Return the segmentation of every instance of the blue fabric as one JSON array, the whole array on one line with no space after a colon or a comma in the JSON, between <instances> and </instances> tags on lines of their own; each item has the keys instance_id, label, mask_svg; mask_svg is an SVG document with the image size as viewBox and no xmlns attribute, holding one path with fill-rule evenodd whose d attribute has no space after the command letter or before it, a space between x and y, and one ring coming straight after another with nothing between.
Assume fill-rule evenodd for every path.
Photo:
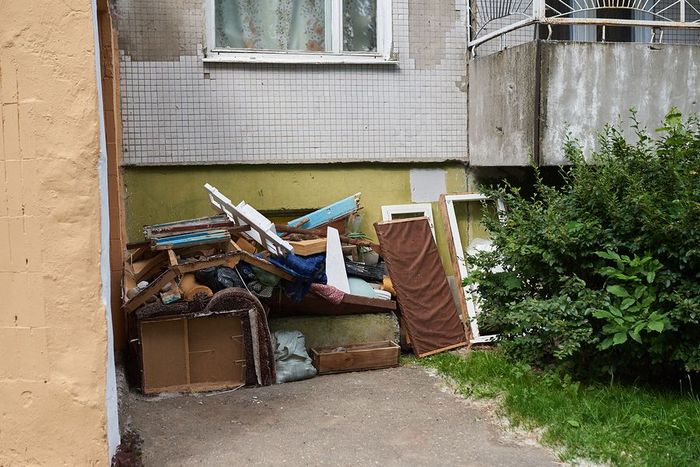
<instances>
[{"instance_id":1,"label":"blue fabric","mask_svg":"<svg viewBox=\"0 0 700 467\"><path fill-rule=\"evenodd\" d=\"M269 261L284 271L293 276L296 280L292 281L281 280L280 284L282 289L289 298L297 302L301 301L309 290L312 283L316 283L327 284L327 278L325 272L325 253L303 257L290 253L284 257L270 257Z\"/></svg>"}]
</instances>

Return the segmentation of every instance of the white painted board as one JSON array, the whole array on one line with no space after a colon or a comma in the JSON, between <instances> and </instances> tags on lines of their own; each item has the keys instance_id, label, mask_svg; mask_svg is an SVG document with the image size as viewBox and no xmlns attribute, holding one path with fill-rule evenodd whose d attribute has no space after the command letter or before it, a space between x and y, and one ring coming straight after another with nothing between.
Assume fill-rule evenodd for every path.
<instances>
[{"instance_id":1,"label":"white painted board","mask_svg":"<svg viewBox=\"0 0 700 467\"><path fill-rule=\"evenodd\" d=\"M345 263L344 259L338 230L328 226L327 231L326 268L327 284L337 288L348 294L350 293L350 287L345 267Z\"/></svg>"}]
</instances>

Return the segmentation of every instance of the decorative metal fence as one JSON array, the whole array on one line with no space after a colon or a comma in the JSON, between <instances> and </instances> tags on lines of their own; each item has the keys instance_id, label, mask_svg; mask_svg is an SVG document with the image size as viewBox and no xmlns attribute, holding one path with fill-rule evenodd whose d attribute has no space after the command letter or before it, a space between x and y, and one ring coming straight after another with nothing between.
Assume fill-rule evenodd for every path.
<instances>
[{"instance_id":1,"label":"decorative metal fence","mask_svg":"<svg viewBox=\"0 0 700 467\"><path fill-rule=\"evenodd\" d=\"M489 41L500 40L502 49L504 37L515 34L514 43L526 42L540 36L544 38L551 37L553 27L568 26L572 28L577 27L577 34L570 34L572 40L605 40L605 27L625 27L650 30L650 33L632 35L634 41L644 40L662 42L664 32L673 37L681 37L678 31L685 31L685 37L691 42L700 43L700 0L470 0L469 35L469 47L475 55L477 47ZM603 34L591 34L592 28L601 28Z\"/></svg>"}]
</instances>

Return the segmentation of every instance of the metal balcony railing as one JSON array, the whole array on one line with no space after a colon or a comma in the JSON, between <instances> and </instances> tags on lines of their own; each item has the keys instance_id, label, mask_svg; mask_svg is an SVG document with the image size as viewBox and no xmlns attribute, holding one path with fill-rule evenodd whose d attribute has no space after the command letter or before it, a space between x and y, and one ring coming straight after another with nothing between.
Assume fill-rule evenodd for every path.
<instances>
[{"instance_id":1,"label":"metal balcony railing","mask_svg":"<svg viewBox=\"0 0 700 467\"><path fill-rule=\"evenodd\" d=\"M606 28L629 27L638 31L647 30L644 34L638 33L630 36L632 41L662 42L665 30L668 37L674 38L683 37L682 41L674 40L670 42L685 42L700 43L700 0L470 0L469 19L469 48L475 56L477 47L488 42L500 41L499 48L528 41L538 37L551 38L553 28L569 27L572 32L568 35L568 39L591 41L606 40ZM506 36L515 32L519 34L508 45L503 43Z\"/></svg>"}]
</instances>

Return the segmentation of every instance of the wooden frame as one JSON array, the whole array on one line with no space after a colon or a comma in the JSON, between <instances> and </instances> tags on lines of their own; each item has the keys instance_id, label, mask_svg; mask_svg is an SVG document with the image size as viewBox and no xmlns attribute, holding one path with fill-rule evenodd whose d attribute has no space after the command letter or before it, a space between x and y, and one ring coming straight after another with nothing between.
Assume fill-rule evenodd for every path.
<instances>
[{"instance_id":1,"label":"wooden frame","mask_svg":"<svg viewBox=\"0 0 700 467\"><path fill-rule=\"evenodd\" d=\"M444 223L445 232L448 239L448 246L457 284L462 288L463 293L460 297L460 306L464 321L468 326L471 336L468 336L471 344L490 342L495 339L496 335L481 336L476 319L480 312L478 302L473 298L477 293L473 286L462 286L462 281L469 275L469 268L464 257L464 248L462 244L453 203L460 202L473 202L492 201L492 199L481 193L464 193L460 194L441 194L439 204ZM505 208L502 199L495 200L499 213L505 213Z\"/></svg>"},{"instance_id":2,"label":"wooden frame","mask_svg":"<svg viewBox=\"0 0 700 467\"><path fill-rule=\"evenodd\" d=\"M211 204L217 209L226 214L231 221L237 226L248 226L250 230L246 231L245 234L266 248L271 254L279 256L284 256L288 253L293 251L293 247L287 242L278 236L276 232L275 225L268 219L244 201L234 206L230 199L225 196L215 187L207 183L204 186L209 195Z\"/></svg>"},{"instance_id":3,"label":"wooden frame","mask_svg":"<svg viewBox=\"0 0 700 467\"><path fill-rule=\"evenodd\" d=\"M427 217L432 231L433 237L435 239L435 233L434 220L432 212L432 205L429 203L414 203L416 204L392 205L381 206L383 221L392 221L395 214L420 214L414 217Z\"/></svg>"},{"instance_id":4,"label":"wooden frame","mask_svg":"<svg viewBox=\"0 0 700 467\"><path fill-rule=\"evenodd\" d=\"M244 310L212 313L208 315L192 314L159 317L144 319L137 322L141 387L144 394L150 394L162 392L189 392L208 391L241 387L245 384L246 365L241 314Z\"/></svg>"}]
</instances>

